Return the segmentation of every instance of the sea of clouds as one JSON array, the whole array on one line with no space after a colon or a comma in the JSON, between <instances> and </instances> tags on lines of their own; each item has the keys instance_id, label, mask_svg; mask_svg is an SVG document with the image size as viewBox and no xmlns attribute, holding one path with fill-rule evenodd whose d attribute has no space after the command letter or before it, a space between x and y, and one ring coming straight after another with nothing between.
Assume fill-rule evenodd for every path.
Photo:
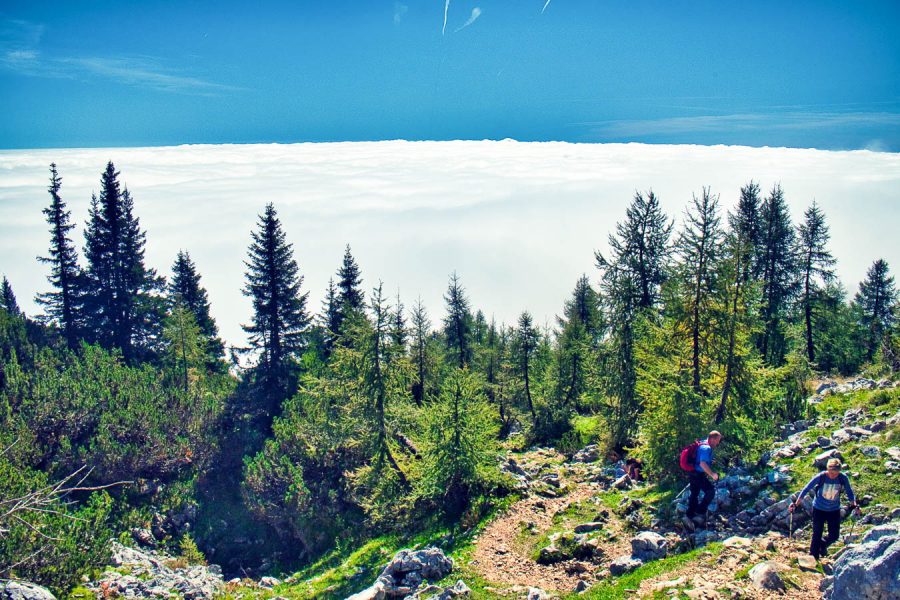
<instances>
[{"instance_id":1,"label":"sea of clouds","mask_svg":"<svg viewBox=\"0 0 900 600\"><path fill-rule=\"evenodd\" d=\"M318 313L328 280L339 267L346 243L359 263L367 292L381 280L388 297L399 296L408 309L420 296L437 326L444 314L444 295L451 272L457 272L474 306L500 322L513 323L521 311L530 310L538 324L552 326L581 273L597 281L594 251L606 252L608 237L636 191L652 189L679 227L690 198L709 185L725 210L735 206L741 186L754 179L766 192L780 181L796 223L814 198L827 215L839 277L852 293L875 258L886 258L895 274L900 268L900 155L891 153L718 146L540 143L505 141L389 142L246 145L203 145L143 148L0 150L0 273L7 275L25 312L35 315L34 293L47 290L47 267L35 259L47 251L49 236L41 209L48 205L48 164L55 162L63 179L62 194L78 227L74 237L80 253L91 194L99 190L100 174L111 159L135 199L136 213L147 232L146 262L166 276L180 248L189 251L202 275L223 337L235 345L245 341L239 324L249 322L250 302L241 294L250 235L266 203L274 203L295 253L313 311Z\"/></svg>"}]
</instances>

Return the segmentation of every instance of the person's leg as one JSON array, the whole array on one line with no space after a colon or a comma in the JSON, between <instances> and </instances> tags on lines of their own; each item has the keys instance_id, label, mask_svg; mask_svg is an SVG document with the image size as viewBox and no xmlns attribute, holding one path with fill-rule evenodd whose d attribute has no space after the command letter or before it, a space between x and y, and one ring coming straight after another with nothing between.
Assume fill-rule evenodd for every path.
<instances>
[{"instance_id":1,"label":"person's leg","mask_svg":"<svg viewBox=\"0 0 900 600\"><path fill-rule=\"evenodd\" d=\"M703 493L703 497L698 507L697 511L700 516L705 516L709 506L715 497L715 488L712 482L704 475L700 479Z\"/></svg>"},{"instance_id":2,"label":"person's leg","mask_svg":"<svg viewBox=\"0 0 900 600\"><path fill-rule=\"evenodd\" d=\"M826 512L824 520L827 524L828 534L820 546L820 552L823 556L827 555L827 548L838 539L840 534L841 514L840 508L838 510Z\"/></svg>"},{"instance_id":3,"label":"person's leg","mask_svg":"<svg viewBox=\"0 0 900 600\"><path fill-rule=\"evenodd\" d=\"M689 480L690 492L687 512L687 516L690 518L697 514L699 495L702 485L698 478L696 473L690 473Z\"/></svg>"},{"instance_id":4,"label":"person's leg","mask_svg":"<svg viewBox=\"0 0 900 600\"><path fill-rule=\"evenodd\" d=\"M825 514L824 512L814 508L812 516L812 536L810 550L810 554L817 560L819 559L822 533L825 521Z\"/></svg>"}]
</instances>

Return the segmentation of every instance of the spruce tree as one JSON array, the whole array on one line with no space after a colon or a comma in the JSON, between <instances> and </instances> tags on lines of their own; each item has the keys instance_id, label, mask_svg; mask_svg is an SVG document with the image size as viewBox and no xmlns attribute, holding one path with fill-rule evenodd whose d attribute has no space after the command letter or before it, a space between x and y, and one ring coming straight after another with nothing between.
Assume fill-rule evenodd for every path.
<instances>
[{"instance_id":1,"label":"spruce tree","mask_svg":"<svg viewBox=\"0 0 900 600\"><path fill-rule=\"evenodd\" d=\"M269 203L259 217L258 230L251 233L252 241L248 249L243 294L252 300L253 314L251 324L241 326L248 333L251 348L259 354L256 372L266 394L267 410L273 411L288 392L289 363L305 348L305 333L309 323L306 307L308 293L301 293L302 277L293 255L292 245L288 243L273 204Z\"/></svg>"},{"instance_id":2,"label":"spruce tree","mask_svg":"<svg viewBox=\"0 0 900 600\"><path fill-rule=\"evenodd\" d=\"M62 180L57 171L55 163L50 163L50 184L48 191L51 196L51 205L43 210L50 228L51 241L48 257L38 257L39 261L50 265L50 275L46 278L56 291L38 294L36 301L45 307L47 319L59 326L69 348L75 348L78 344L81 326L79 289L81 277L76 249L68 234L76 226L70 222L70 213L60 195Z\"/></svg>"},{"instance_id":3,"label":"spruce tree","mask_svg":"<svg viewBox=\"0 0 900 600\"><path fill-rule=\"evenodd\" d=\"M752 181L741 188L737 207L735 212L729 215L730 225L737 239L741 240L742 247L746 249L748 255L746 260L742 260L742 276L745 280L751 277L756 278L761 276L763 264L762 255L762 247L763 237L762 232L760 186Z\"/></svg>"},{"instance_id":4,"label":"spruce tree","mask_svg":"<svg viewBox=\"0 0 900 600\"><path fill-rule=\"evenodd\" d=\"M107 347L120 349L125 360L131 361L149 355L159 338L164 311L164 304L159 293L163 286L163 280L144 264L145 233L141 230L139 220L133 213L133 200L127 189L121 189L113 162L109 162L101 178L100 195L92 198L89 221L85 232L87 268L85 273L84 298L86 329L91 339Z\"/></svg>"},{"instance_id":5,"label":"spruce tree","mask_svg":"<svg viewBox=\"0 0 900 600\"><path fill-rule=\"evenodd\" d=\"M781 186L776 184L764 201L761 210L761 250L762 294L761 317L763 328L758 344L761 356L770 365L779 366L783 363L786 351L784 326L787 310L797 288L797 274L794 230Z\"/></svg>"},{"instance_id":6,"label":"spruce tree","mask_svg":"<svg viewBox=\"0 0 900 600\"><path fill-rule=\"evenodd\" d=\"M564 404L581 411L580 398L587 390L587 374L590 360L602 333L602 317L599 304L599 298L591 286L586 275L582 275L577 282L570 299L565 302L563 316L557 319L560 330L557 349L557 399Z\"/></svg>"},{"instance_id":7,"label":"spruce tree","mask_svg":"<svg viewBox=\"0 0 900 600\"><path fill-rule=\"evenodd\" d=\"M894 323L896 317L894 311L897 294L894 284L894 277L890 276L887 262L882 259L877 259L867 272L865 281L861 282L854 301L859 311L859 323L863 331L863 341L866 352L865 357L868 361L873 360L882 343L885 334L889 332Z\"/></svg>"},{"instance_id":8,"label":"spruce tree","mask_svg":"<svg viewBox=\"0 0 900 600\"><path fill-rule=\"evenodd\" d=\"M169 300L171 308L181 305L191 312L201 335L205 338L205 350L210 366L224 358L224 344L218 336L218 328L210 313L210 306L207 290L200 285L201 277L197 270L195 264L187 251L179 251L172 268L173 274L168 287Z\"/></svg>"},{"instance_id":9,"label":"spruce tree","mask_svg":"<svg viewBox=\"0 0 900 600\"><path fill-rule=\"evenodd\" d=\"M797 251L802 281L801 296L800 300L803 312L807 358L810 363L816 363L816 356L814 340L814 313L817 309L822 291L822 285L830 283L834 278L833 266L836 262L827 248L827 244L830 237L824 215L814 201L804 215L804 221L798 228L798 246Z\"/></svg>"},{"instance_id":10,"label":"spruce tree","mask_svg":"<svg viewBox=\"0 0 900 600\"><path fill-rule=\"evenodd\" d=\"M473 346L472 341L473 319L468 300L455 272L451 276L447 293L444 297L447 308L447 315L444 319L444 335L449 362L461 369L471 363L473 356Z\"/></svg>"},{"instance_id":11,"label":"spruce tree","mask_svg":"<svg viewBox=\"0 0 900 600\"><path fill-rule=\"evenodd\" d=\"M15 316L24 316L19 306L11 285L6 277L4 275L0 289L0 307L10 315Z\"/></svg>"},{"instance_id":12,"label":"spruce tree","mask_svg":"<svg viewBox=\"0 0 900 600\"><path fill-rule=\"evenodd\" d=\"M352 255L349 243L345 249L342 264L337 273L338 279L337 283L338 293L338 311L337 328L335 332L339 334L344 320L350 312L360 312L364 310L365 298L361 287L362 281L358 265Z\"/></svg>"}]
</instances>

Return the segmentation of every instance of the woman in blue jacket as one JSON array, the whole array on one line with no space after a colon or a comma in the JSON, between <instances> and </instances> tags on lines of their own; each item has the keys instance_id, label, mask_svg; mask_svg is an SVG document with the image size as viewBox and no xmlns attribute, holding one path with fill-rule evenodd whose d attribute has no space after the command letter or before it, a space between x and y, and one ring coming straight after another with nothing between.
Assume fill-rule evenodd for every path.
<instances>
[{"instance_id":1,"label":"woman in blue jacket","mask_svg":"<svg viewBox=\"0 0 900 600\"><path fill-rule=\"evenodd\" d=\"M845 490L850 502L850 508L855 510L858 516L860 511L848 477L841 472L841 463L839 459L833 458L828 461L826 470L814 476L800 493L795 502L789 506L789 511L793 512L806 494L815 488L815 497L813 501L811 555L818 561L821 555L826 555L828 546L838 539L841 519L840 508L840 493ZM828 527L828 535L823 541L822 536L826 522Z\"/></svg>"}]
</instances>

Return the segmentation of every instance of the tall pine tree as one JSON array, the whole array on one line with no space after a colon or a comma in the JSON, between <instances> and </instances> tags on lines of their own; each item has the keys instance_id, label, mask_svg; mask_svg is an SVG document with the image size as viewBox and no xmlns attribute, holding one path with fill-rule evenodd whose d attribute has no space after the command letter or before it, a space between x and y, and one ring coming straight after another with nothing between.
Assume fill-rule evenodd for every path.
<instances>
[{"instance_id":1,"label":"tall pine tree","mask_svg":"<svg viewBox=\"0 0 900 600\"><path fill-rule=\"evenodd\" d=\"M795 294L797 287L797 279L794 230L781 186L776 184L764 201L760 211L761 221L761 252L762 292L761 315L763 330L758 341L759 352L767 363L773 366L780 366L784 361L786 350L784 324L788 307Z\"/></svg>"},{"instance_id":2,"label":"tall pine tree","mask_svg":"<svg viewBox=\"0 0 900 600\"><path fill-rule=\"evenodd\" d=\"M24 316L19 306L11 285L5 275L0 286L0 307L12 316Z\"/></svg>"},{"instance_id":3,"label":"tall pine tree","mask_svg":"<svg viewBox=\"0 0 900 600\"><path fill-rule=\"evenodd\" d=\"M337 316L335 333L339 335L344 319L352 312L360 312L364 310L365 300L362 288L362 281L359 268L352 254L349 244L345 248L342 264L337 273L338 278L337 285L338 290L337 303Z\"/></svg>"},{"instance_id":4,"label":"tall pine tree","mask_svg":"<svg viewBox=\"0 0 900 600\"><path fill-rule=\"evenodd\" d=\"M100 195L92 198L89 220L85 234L85 254L87 262L83 288L86 328L90 339L108 347L120 349L126 360L131 361L149 356L159 338L164 311L164 302L159 294L163 286L163 279L144 265L145 234L133 212L133 200L127 189L121 189L113 162L109 162L101 177Z\"/></svg>"},{"instance_id":5,"label":"tall pine tree","mask_svg":"<svg viewBox=\"0 0 900 600\"><path fill-rule=\"evenodd\" d=\"M830 237L824 215L814 201L804 214L804 221L798 228L798 245L797 252L801 274L801 303L804 321L807 358L810 363L816 363L816 356L814 340L814 313L818 308L821 298L823 287L834 279L833 266L836 262L826 246Z\"/></svg>"},{"instance_id":6,"label":"tall pine tree","mask_svg":"<svg viewBox=\"0 0 900 600\"><path fill-rule=\"evenodd\" d=\"M473 345L472 341L473 317L468 300L455 271L451 276L449 287L444 297L447 308L447 314L444 320L444 335L449 362L459 368L463 368L472 362L473 354Z\"/></svg>"},{"instance_id":7,"label":"tall pine tree","mask_svg":"<svg viewBox=\"0 0 900 600\"><path fill-rule=\"evenodd\" d=\"M50 184L48 191L51 196L51 205L43 210L50 228L51 241L48 257L38 257L39 261L50 265L51 272L47 279L56 290L37 295L37 302L44 306L48 320L57 324L60 328L69 348L75 348L78 343L81 327L81 317L79 291L81 274L78 265L77 251L68 233L76 226L70 222L70 213L60 195L62 180L57 171L56 164L50 163Z\"/></svg>"},{"instance_id":8,"label":"tall pine tree","mask_svg":"<svg viewBox=\"0 0 900 600\"><path fill-rule=\"evenodd\" d=\"M208 365L213 366L224 358L224 344L218 336L218 328L210 313L210 306L207 290L200 285L201 277L197 270L195 264L187 251L179 251L172 269L173 275L168 287L170 305L172 308L181 305L192 313L199 332L205 340L204 349L208 359Z\"/></svg>"},{"instance_id":9,"label":"tall pine tree","mask_svg":"<svg viewBox=\"0 0 900 600\"><path fill-rule=\"evenodd\" d=\"M894 278L890 276L887 262L882 259L877 259L867 272L866 278L860 285L854 301L858 308L860 325L863 331L864 345L866 351L865 358L870 361L874 359L886 333L890 331L895 319L894 306L897 300L897 294L894 284Z\"/></svg>"},{"instance_id":10,"label":"tall pine tree","mask_svg":"<svg viewBox=\"0 0 900 600\"><path fill-rule=\"evenodd\" d=\"M288 393L291 361L305 348L305 333L309 323L306 307L308 293L301 293L302 277L293 254L292 245L287 243L285 234L273 204L268 203L258 222L258 230L251 233L252 241L249 247L243 294L251 299L253 307L252 323L241 326L248 333L251 348L258 353L257 376L264 389L267 404L266 408L271 414Z\"/></svg>"},{"instance_id":11,"label":"tall pine tree","mask_svg":"<svg viewBox=\"0 0 900 600\"><path fill-rule=\"evenodd\" d=\"M668 242L672 229L672 224L663 212L655 195L651 191L646 197L638 192L626 212L626 220L617 224L615 234L608 237L611 251L609 260L597 251L595 257L602 276L602 288L605 311L609 316L608 335L601 357L603 364L601 382L601 392L608 400L604 410L610 427L613 446L622 447L635 429L640 407L636 392L635 337L639 319L648 317L650 310L658 303L660 287L665 280L670 250Z\"/></svg>"}]
</instances>

